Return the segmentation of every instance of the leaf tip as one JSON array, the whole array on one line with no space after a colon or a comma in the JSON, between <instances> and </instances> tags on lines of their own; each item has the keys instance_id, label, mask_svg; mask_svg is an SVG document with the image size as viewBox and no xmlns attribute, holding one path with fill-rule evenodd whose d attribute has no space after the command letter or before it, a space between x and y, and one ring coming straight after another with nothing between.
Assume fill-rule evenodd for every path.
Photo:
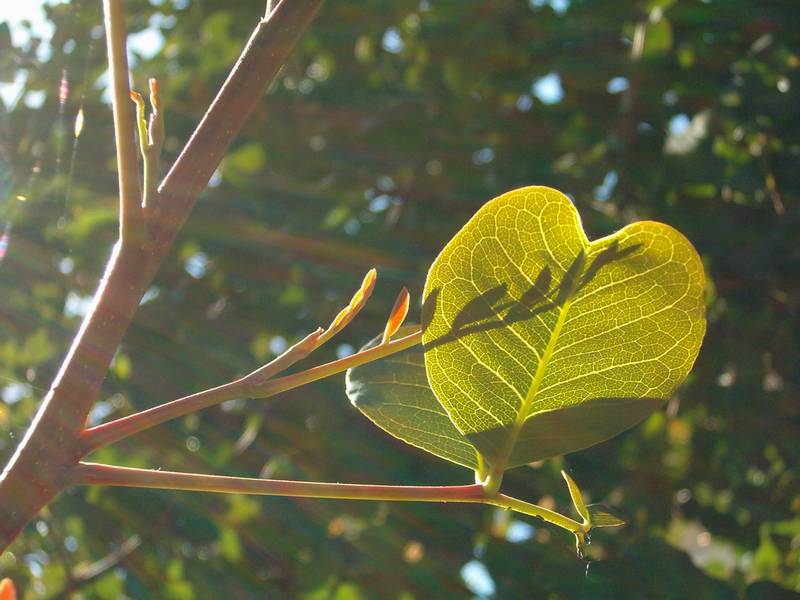
<instances>
[{"instance_id":1,"label":"leaf tip","mask_svg":"<svg viewBox=\"0 0 800 600\"><path fill-rule=\"evenodd\" d=\"M374 267L367 272L365 276L360 289L363 301L364 303L370 297L375 285L377 277L377 271Z\"/></svg>"}]
</instances>

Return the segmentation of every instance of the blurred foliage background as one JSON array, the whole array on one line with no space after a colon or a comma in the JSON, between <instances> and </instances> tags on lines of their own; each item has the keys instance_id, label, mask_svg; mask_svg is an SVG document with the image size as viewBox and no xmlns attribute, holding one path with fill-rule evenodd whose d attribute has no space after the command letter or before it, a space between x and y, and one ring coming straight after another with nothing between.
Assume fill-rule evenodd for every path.
<instances>
[{"instance_id":1,"label":"blurred foliage background","mask_svg":"<svg viewBox=\"0 0 800 600\"><path fill-rule=\"evenodd\" d=\"M251 370L336 313L372 265L381 273L373 300L344 335L312 360L346 355L378 333L401 285L408 285L417 303L428 265L453 233L488 199L517 186L543 183L572 196L591 238L605 235L636 219L656 219L677 227L695 244L707 266L709 330L694 373L663 410L618 438L588 450L509 473L506 485L516 496L566 510L570 502L558 470L565 467L593 500L612 504L629 520L627 528L597 532L586 564L576 559L571 536L523 517L474 506L338 502L116 489L70 489L59 497L0 558L0 574L14 578L26 598L394 598L794 598L800 590L800 326L800 33L797 1L713 0L329 0L223 163L141 306L141 311L120 348L91 421L113 418L220 383ZM0 78L4 82L0 137L0 253L0 460L4 463L23 434L86 309L116 234L114 152L99 1L46 5L46 36L24 23L0 25ZM415 484L469 482L473 475L387 437L348 405L341 376L265 401L234 401L170 423L92 455L96 461L170 469L309 480ZM160 79L168 126L164 163L174 160L264 10L264 1L128 1L134 84L142 90L149 75ZM81 109L85 122L76 143L73 126Z\"/></svg>"}]
</instances>

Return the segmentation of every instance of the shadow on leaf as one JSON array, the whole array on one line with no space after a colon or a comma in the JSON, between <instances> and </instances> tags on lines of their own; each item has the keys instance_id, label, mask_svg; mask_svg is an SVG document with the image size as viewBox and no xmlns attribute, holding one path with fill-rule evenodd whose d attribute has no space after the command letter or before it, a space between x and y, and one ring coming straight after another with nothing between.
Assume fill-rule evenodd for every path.
<instances>
[{"instance_id":1,"label":"shadow on leaf","mask_svg":"<svg viewBox=\"0 0 800 600\"><path fill-rule=\"evenodd\" d=\"M557 285L553 286L553 275L549 266L545 266L537 275L535 280L518 299L512 298L508 292L508 283L501 283L471 298L457 313L448 332L424 344L426 351L469 335L506 327L532 318L539 314L561 307L594 279L603 267L628 256L637 250L642 244L633 244L623 249L619 249L619 242L615 239L609 246L598 253L586 268L587 256L584 250L575 257ZM441 289L435 287L425 298L422 309L422 326L424 332L432 321Z\"/></svg>"}]
</instances>

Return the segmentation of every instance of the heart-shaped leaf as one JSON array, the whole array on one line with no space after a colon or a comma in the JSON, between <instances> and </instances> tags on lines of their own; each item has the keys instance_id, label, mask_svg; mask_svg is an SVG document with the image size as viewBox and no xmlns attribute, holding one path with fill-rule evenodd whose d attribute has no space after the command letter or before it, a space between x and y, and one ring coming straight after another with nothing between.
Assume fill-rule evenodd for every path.
<instances>
[{"instance_id":1,"label":"heart-shaped leaf","mask_svg":"<svg viewBox=\"0 0 800 600\"><path fill-rule=\"evenodd\" d=\"M440 457L471 469L478 469L479 457L475 448L455 426L429 387L425 371L422 347L418 346L380 360L349 369L346 375L346 392L351 402L367 417L390 434ZM399 336L411 333L416 327L406 326L399 330ZM384 336L379 336L366 345L364 349L378 345Z\"/></svg>"},{"instance_id":2,"label":"heart-shaped leaf","mask_svg":"<svg viewBox=\"0 0 800 600\"><path fill-rule=\"evenodd\" d=\"M433 263L426 280L423 312L425 361L429 384L459 431L464 433L496 471L560 453L577 450L606 439L636 424L669 397L690 371L705 332L704 277L701 261L691 244L674 228L655 222L635 222L612 235L590 243L582 229L578 213L566 195L543 186L513 190L487 203L452 239Z\"/></svg>"}]
</instances>

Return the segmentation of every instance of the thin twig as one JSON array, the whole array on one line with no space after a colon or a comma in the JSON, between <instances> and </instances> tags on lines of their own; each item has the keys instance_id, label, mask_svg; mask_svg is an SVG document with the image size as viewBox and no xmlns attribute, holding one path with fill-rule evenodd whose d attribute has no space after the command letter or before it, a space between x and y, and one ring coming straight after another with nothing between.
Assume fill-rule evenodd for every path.
<instances>
[{"instance_id":1,"label":"thin twig","mask_svg":"<svg viewBox=\"0 0 800 600\"><path fill-rule=\"evenodd\" d=\"M112 100L118 172L120 207L120 242L125 243L130 242L138 245L144 241L144 220L141 208L141 197L134 125L134 114L130 100L129 77L126 43L124 0L104 0L105 20L110 74L112 85Z\"/></svg>"},{"instance_id":2,"label":"thin twig","mask_svg":"<svg viewBox=\"0 0 800 600\"><path fill-rule=\"evenodd\" d=\"M69 598L73 593L101 577L119 565L141 545L141 538L136 534L127 539L117 548L102 558L92 563L79 565L70 574L71 578L64 588L52 596L49 600L58 600Z\"/></svg>"},{"instance_id":3,"label":"thin twig","mask_svg":"<svg viewBox=\"0 0 800 600\"><path fill-rule=\"evenodd\" d=\"M114 354L138 307L142 295L169 251L173 241L212 174L297 41L320 7L322 0L294 0L280 3L272 12L268 21L261 19L231 74L159 190L156 203L162 210L162 219L148 220L150 237L146 252L130 243L116 245L90 310L85 318L59 371L25 435L0 476L0 551L4 550L34 516L69 483L69 470L83 456L79 436ZM119 45L124 27L119 16L120 0L107 0L108 20L116 22L109 40L115 44L116 56L125 57ZM139 209L139 193L129 189L138 182L138 176L125 179L125 210ZM121 111L133 111L126 92L118 104ZM120 172L130 176L137 171L121 165ZM119 122L134 125L132 116ZM131 133L122 136L133 143ZM135 146L127 156L135 156Z\"/></svg>"},{"instance_id":4,"label":"thin twig","mask_svg":"<svg viewBox=\"0 0 800 600\"><path fill-rule=\"evenodd\" d=\"M260 20L242 53L195 131L159 187L154 216L149 226L154 252L160 259L168 253L170 245L234 139L260 101L265 91L280 69L299 38L316 14L324 0L293 0L278 3L266 19Z\"/></svg>"},{"instance_id":5,"label":"thin twig","mask_svg":"<svg viewBox=\"0 0 800 600\"><path fill-rule=\"evenodd\" d=\"M83 446L86 453L167 421L211 406L225 401L243 397L256 398L267 398L288 390L310 383L409 348L421 342L422 332L418 331L409 335L329 363L287 376L253 383L250 376L207 390L203 391L85 430L82 435Z\"/></svg>"},{"instance_id":6,"label":"thin twig","mask_svg":"<svg viewBox=\"0 0 800 600\"><path fill-rule=\"evenodd\" d=\"M362 284L353 297L348 306L342 309L327 329L319 328L288 349L272 361L246 376L249 387L256 389L265 382L309 355L345 328L364 307L374 288L377 273L374 268L367 273Z\"/></svg>"}]
</instances>

